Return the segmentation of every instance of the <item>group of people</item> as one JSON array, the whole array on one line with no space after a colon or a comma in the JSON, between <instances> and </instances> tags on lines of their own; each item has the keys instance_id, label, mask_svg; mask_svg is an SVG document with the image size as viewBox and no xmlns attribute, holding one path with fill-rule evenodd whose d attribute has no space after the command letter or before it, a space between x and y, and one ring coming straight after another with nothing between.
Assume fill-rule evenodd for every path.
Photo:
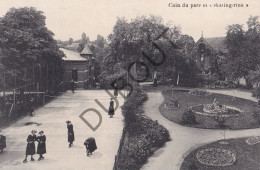
<instances>
[{"instance_id":1,"label":"group of people","mask_svg":"<svg viewBox=\"0 0 260 170\"><path fill-rule=\"evenodd\" d=\"M92 151L93 153L97 148L95 140L93 137L88 138L87 140L85 140L84 144L86 148L87 156L92 155ZM68 120L67 122L66 120L68 132L68 136L69 148L72 146L75 139L74 135L73 124L72 125L71 121Z\"/></svg>"},{"instance_id":2,"label":"group of people","mask_svg":"<svg viewBox=\"0 0 260 170\"><path fill-rule=\"evenodd\" d=\"M46 136L45 136L43 131L41 131L39 132L39 136L36 136L36 133L38 133L34 130L32 130L30 135L27 138L26 156L23 162L25 163L27 162L27 158L30 154L31 156L31 161L34 161L33 155L36 153L35 150L35 143L37 140L38 144L37 149L37 154L39 154L38 162L39 161L45 158L43 156L46 152ZM86 148L87 156L92 155L92 151L93 153L97 148L95 140L93 137L91 137L86 140L85 140L84 144ZM68 132L68 136L69 148L73 145L73 143L75 140L74 132L72 123L68 120L67 122L66 120ZM111 119L115 113L114 112L114 102L112 97L111 99L108 114L110 117ZM114 93L115 99L118 95L118 90L116 84L115 87ZM71 87L73 94L75 85L73 80L71 83ZM34 111L32 106L31 114L32 116L33 111Z\"/></svg>"},{"instance_id":3,"label":"group of people","mask_svg":"<svg viewBox=\"0 0 260 170\"><path fill-rule=\"evenodd\" d=\"M25 156L26 154L26 156L23 162L24 163L28 162L27 161L27 158L30 154L31 158L31 161L34 161L33 155L36 153L35 150L35 143L37 140L38 144L37 149L37 154L39 154L38 162L39 161L44 159L43 154L47 153L46 152L46 136L45 136L43 131L41 131L39 132L39 136L36 136L37 131L33 130L32 130L30 135L27 138L27 144Z\"/></svg>"},{"instance_id":4,"label":"group of people","mask_svg":"<svg viewBox=\"0 0 260 170\"><path fill-rule=\"evenodd\" d=\"M43 154L47 153L46 152L46 136L45 136L43 131L41 131L39 132L39 136L36 136L37 131L33 130L32 130L30 135L28 135L27 140L26 152L25 154L26 156L24 160L23 159L23 163L27 163L27 158L30 154L31 158L31 161L34 161L33 155L36 153L35 142L38 142L37 150L37 154L39 154L38 162L39 161L44 159ZM92 151L93 153L97 148L95 140L93 137L91 137L86 140L85 140L84 144L86 148L87 156L92 155ZM74 134L73 126L71 122L70 120L66 121L67 125L68 132L68 136L69 148L72 146L75 139Z\"/></svg>"}]
</instances>

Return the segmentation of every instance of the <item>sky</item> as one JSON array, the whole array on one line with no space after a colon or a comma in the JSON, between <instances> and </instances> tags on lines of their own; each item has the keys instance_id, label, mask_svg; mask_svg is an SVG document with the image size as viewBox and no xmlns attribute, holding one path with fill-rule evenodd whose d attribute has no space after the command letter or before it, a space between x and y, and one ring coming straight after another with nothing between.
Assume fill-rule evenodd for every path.
<instances>
[{"instance_id":1,"label":"sky","mask_svg":"<svg viewBox=\"0 0 260 170\"><path fill-rule=\"evenodd\" d=\"M70 38L76 39L80 39L83 32L92 40L95 40L97 35L99 34L106 37L111 33L118 17L124 17L129 21L135 17L145 15L147 16L152 15L161 16L166 24L170 22L177 26L180 26L183 34L187 34L191 36L196 40L200 38L203 30L203 37L225 37L227 25L236 24L245 24L246 29L246 22L250 15L255 16L260 16L260 0L159 0L78 0L0 0L0 17L4 16L9 9L13 7L17 8L24 7L34 7L38 10L43 11L46 18L46 25L55 35L55 39L66 40ZM211 5L217 4L248 4L248 7L236 7L231 8L225 7L209 7L210 4ZM183 5L183 3L188 4L190 7L169 7L169 3ZM207 4L207 7L195 7L191 8L191 4Z\"/></svg>"}]
</instances>

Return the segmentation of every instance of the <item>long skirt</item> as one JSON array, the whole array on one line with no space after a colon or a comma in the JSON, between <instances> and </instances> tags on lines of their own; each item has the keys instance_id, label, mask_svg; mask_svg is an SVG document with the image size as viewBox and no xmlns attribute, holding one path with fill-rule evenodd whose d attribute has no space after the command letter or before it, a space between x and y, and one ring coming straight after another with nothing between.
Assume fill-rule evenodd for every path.
<instances>
[{"instance_id":1,"label":"long skirt","mask_svg":"<svg viewBox=\"0 0 260 170\"><path fill-rule=\"evenodd\" d=\"M114 115L114 108L109 108L108 116L109 115Z\"/></svg>"},{"instance_id":2,"label":"long skirt","mask_svg":"<svg viewBox=\"0 0 260 170\"><path fill-rule=\"evenodd\" d=\"M37 154L45 154L46 152L46 144L44 143L38 143L37 152Z\"/></svg>"},{"instance_id":3,"label":"long skirt","mask_svg":"<svg viewBox=\"0 0 260 170\"><path fill-rule=\"evenodd\" d=\"M26 155L34 155L35 153L35 143L28 143L26 149Z\"/></svg>"},{"instance_id":4,"label":"long skirt","mask_svg":"<svg viewBox=\"0 0 260 170\"><path fill-rule=\"evenodd\" d=\"M68 135L68 142L73 142L75 140L74 136L74 132L69 132Z\"/></svg>"}]
</instances>

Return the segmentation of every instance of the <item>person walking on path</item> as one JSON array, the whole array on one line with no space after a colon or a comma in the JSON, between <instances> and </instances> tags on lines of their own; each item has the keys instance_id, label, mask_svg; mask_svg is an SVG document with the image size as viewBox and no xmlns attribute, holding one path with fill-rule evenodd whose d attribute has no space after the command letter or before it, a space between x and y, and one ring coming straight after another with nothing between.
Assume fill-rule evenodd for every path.
<instances>
[{"instance_id":1,"label":"person walking on path","mask_svg":"<svg viewBox=\"0 0 260 170\"><path fill-rule=\"evenodd\" d=\"M31 161L34 161L33 155L35 154L35 143L33 143L37 140L36 137L36 131L34 130L32 130L31 133L27 138L27 143L26 152L26 156L23 162L24 163L28 162L27 161L28 154L29 155L31 155Z\"/></svg>"},{"instance_id":2,"label":"person walking on path","mask_svg":"<svg viewBox=\"0 0 260 170\"><path fill-rule=\"evenodd\" d=\"M45 136L43 131L41 131L39 132L40 136L37 137L38 144L37 149L37 154L39 154L39 158L38 161L43 160L41 159L45 159L44 158L42 155L46 153L46 136Z\"/></svg>"},{"instance_id":3,"label":"person walking on path","mask_svg":"<svg viewBox=\"0 0 260 170\"><path fill-rule=\"evenodd\" d=\"M68 137L69 147L71 147L73 143L74 139L75 141L74 135L73 124L72 126L71 121L68 120L67 122L66 120L68 132Z\"/></svg>"},{"instance_id":4,"label":"person walking on path","mask_svg":"<svg viewBox=\"0 0 260 170\"><path fill-rule=\"evenodd\" d=\"M110 118L112 118L114 114L114 102L112 97L110 103L108 114L109 116L110 114Z\"/></svg>"},{"instance_id":5,"label":"person walking on path","mask_svg":"<svg viewBox=\"0 0 260 170\"><path fill-rule=\"evenodd\" d=\"M118 88L116 84L114 86L114 97L116 98L118 95Z\"/></svg>"},{"instance_id":6,"label":"person walking on path","mask_svg":"<svg viewBox=\"0 0 260 170\"><path fill-rule=\"evenodd\" d=\"M95 140L93 137L88 138L87 140L85 140L84 144L86 147L87 156L92 155L92 151L93 153L97 148Z\"/></svg>"}]
</instances>

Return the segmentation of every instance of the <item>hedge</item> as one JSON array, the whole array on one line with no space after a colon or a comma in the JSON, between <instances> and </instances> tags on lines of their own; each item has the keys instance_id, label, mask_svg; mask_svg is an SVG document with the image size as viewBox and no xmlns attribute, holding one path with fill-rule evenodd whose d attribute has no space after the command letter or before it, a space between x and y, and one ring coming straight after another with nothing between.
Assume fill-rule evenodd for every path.
<instances>
[{"instance_id":1,"label":"hedge","mask_svg":"<svg viewBox=\"0 0 260 170\"><path fill-rule=\"evenodd\" d=\"M115 164L115 169L120 170L133 170L140 169L141 167L154 152L166 142L169 141L169 132L163 126L152 120L145 115L142 107L143 103L147 100L147 95L140 86L137 86L122 107L122 111L124 116L125 130L125 136L121 151L118 156L118 160Z\"/></svg>"}]
</instances>

